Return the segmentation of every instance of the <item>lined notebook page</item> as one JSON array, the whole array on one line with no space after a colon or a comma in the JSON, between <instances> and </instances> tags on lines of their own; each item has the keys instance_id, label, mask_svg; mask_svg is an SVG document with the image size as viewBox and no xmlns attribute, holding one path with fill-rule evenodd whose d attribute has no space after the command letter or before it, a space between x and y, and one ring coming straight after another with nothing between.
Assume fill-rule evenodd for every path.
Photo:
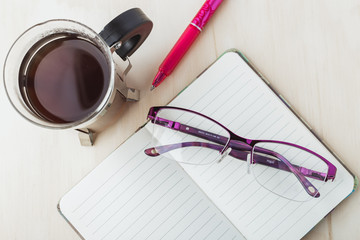
<instances>
[{"instance_id":1,"label":"lined notebook page","mask_svg":"<svg viewBox=\"0 0 360 240\"><path fill-rule=\"evenodd\" d=\"M239 135L247 138L258 139L273 139L291 142L314 150L332 162L337 168L336 181L327 183L321 190L321 197L304 203L295 202L284 199L259 186L252 175L247 173L246 163L228 157L220 163L207 166L199 166L183 165L184 169L203 190L216 205L232 222L247 239L300 239L338 204L353 191L354 179L333 156L294 115L285 105L251 69L237 53L230 52L223 56L176 98L172 101L170 105L192 109L207 115L220 122Z\"/></svg>"},{"instance_id":2,"label":"lined notebook page","mask_svg":"<svg viewBox=\"0 0 360 240\"><path fill-rule=\"evenodd\" d=\"M119 148L115 151L59 201L59 210L84 239L114 240L119 239L154 239L158 240L163 239L245 239L230 222L213 204L176 162L167 161L163 159L146 157L144 151L151 139L150 133L144 128L135 134Z\"/></svg>"}]
</instances>

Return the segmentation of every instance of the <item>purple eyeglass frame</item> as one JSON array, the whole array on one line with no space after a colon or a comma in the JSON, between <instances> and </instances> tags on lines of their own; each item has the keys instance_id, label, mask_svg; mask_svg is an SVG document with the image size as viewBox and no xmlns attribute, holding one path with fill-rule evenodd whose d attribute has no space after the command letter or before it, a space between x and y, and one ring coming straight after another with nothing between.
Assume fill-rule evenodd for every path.
<instances>
[{"instance_id":1,"label":"purple eyeglass frame","mask_svg":"<svg viewBox=\"0 0 360 240\"><path fill-rule=\"evenodd\" d=\"M167 106L156 106L149 109L148 118L152 123L204 139L215 143L215 144L203 142L185 142L154 147L146 149L145 154L154 157L169 151L185 147L196 146L209 148L219 151L222 156L230 147L231 149L229 155L240 160L246 160L247 156L250 152L252 161L251 164L255 163L286 171L291 172L295 175L307 193L313 197L317 198L321 195L318 191L306 177L323 181L334 180L337 168L330 162L322 156L311 150L301 146L287 142L272 140L256 140L244 138L236 134L215 120L207 116L192 110L177 107ZM268 157L256 154L254 156L254 146L258 143L276 143L290 146L301 149L316 156L324 162L328 167L328 173L319 172L295 165L293 165L284 157L278 153L264 148L256 147L256 152L273 156L280 160L280 161L269 160ZM157 117L158 112L163 109L171 109L183 111L196 114L209 120L220 126L229 133L229 138L225 137L170 120Z\"/></svg>"}]
</instances>

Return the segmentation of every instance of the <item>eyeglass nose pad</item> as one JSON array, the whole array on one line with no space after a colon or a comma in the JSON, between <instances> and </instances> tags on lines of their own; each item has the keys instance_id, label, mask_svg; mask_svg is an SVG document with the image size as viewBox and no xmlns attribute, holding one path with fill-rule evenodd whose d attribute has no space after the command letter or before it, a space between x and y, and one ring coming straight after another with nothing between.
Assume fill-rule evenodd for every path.
<instances>
[{"instance_id":1,"label":"eyeglass nose pad","mask_svg":"<svg viewBox=\"0 0 360 240\"><path fill-rule=\"evenodd\" d=\"M221 156L217 163L220 163L224 158L228 156L232 149L232 148L229 147Z\"/></svg>"},{"instance_id":2,"label":"eyeglass nose pad","mask_svg":"<svg viewBox=\"0 0 360 240\"><path fill-rule=\"evenodd\" d=\"M251 155L250 152L247 156L247 173L250 174L250 167L251 161L250 163L251 159Z\"/></svg>"}]
</instances>

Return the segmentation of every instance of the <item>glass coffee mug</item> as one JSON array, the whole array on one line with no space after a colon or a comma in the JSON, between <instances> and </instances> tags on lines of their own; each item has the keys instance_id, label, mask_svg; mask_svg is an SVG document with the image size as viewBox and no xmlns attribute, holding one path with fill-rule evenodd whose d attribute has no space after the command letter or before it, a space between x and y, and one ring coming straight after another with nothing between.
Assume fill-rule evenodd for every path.
<instances>
[{"instance_id":1,"label":"glass coffee mug","mask_svg":"<svg viewBox=\"0 0 360 240\"><path fill-rule=\"evenodd\" d=\"M81 145L92 145L94 140L94 132L97 124L104 122L107 115L113 115L110 108L118 91L125 100L136 101L139 97L139 91L127 87L124 81L124 77L131 67L130 60L127 67L121 75L117 73L112 54L115 52L125 61L133 54L144 41L150 33L152 28L152 23L144 13L138 7L122 13L105 26L99 34L83 24L70 20L51 20L35 25L24 32L14 43L10 49L6 58L4 68L4 84L7 95L11 103L20 115L29 121L42 127L54 129L76 129L79 133Z\"/></svg>"}]
</instances>

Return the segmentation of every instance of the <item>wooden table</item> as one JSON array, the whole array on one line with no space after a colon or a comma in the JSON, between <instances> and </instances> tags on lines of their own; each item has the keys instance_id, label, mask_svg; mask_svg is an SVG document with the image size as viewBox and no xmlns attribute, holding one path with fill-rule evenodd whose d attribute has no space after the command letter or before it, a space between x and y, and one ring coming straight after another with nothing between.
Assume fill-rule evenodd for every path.
<instances>
[{"instance_id":1,"label":"wooden table","mask_svg":"<svg viewBox=\"0 0 360 240\"><path fill-rule=\"evenodd\" d=\"M222 53L229 48L236 48L245 53L278 90L310 124L315 130L338 154L352 171L360 177L359 155L360 139L360 1L351 0L345 1L325 0L311 1L295 0L291 1L285 0L270 1L264 0L225 0L189 52L170 77L157 89L150 93L151 82L160 63L202 4L200 0L171 1L165 0L110 0L106 1L88 0L45 0L1 0L0 23L2 27L0 57L2 64L13 41L26 29L35 24L49 19L60 18L72 19L81 22L98 31L110 20L118 14L132 7L139 7L152 19L154 26L152 33L144 44L131 58L133 67L127 79L129 85L141 89L141 100L136 103L125 103L122 115L115 123L99 134L94 147L80 147L75 131L55 131L39 128L22 119L13 109L6 97L3 84L1 84L0 105L1 110L0 161L0 239L80 239L58 213L56 208L58 200L138 128L144 123L149 106L166 104ZM358 224L360 194L356 192L343 202L307 235L305 239L357 239L360 235Z\"/></svg>"}]
</instances>

